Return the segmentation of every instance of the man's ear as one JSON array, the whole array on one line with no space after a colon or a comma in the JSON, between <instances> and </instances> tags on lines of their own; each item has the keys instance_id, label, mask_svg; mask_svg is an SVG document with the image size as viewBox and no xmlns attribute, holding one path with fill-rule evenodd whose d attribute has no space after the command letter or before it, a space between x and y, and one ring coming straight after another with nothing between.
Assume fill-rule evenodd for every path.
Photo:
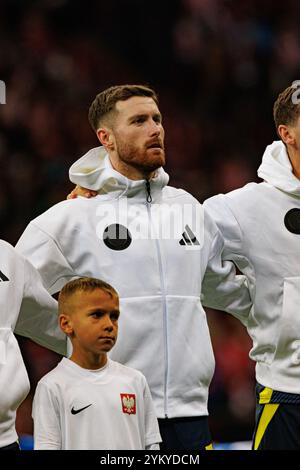
<instances>
[{"instance_id":1,"label":"man's ear","mask_svg":"<svg viewBox=\"0 0 300 470\"><path fill-rule=\"evenodd\" d=\"M295 143L295 137L294 130L292 126L283 125L279 125L278 128L278 133L283 142L287 145L294 145Z\"/></svg>"},{"instance_id":2,"label":"man's ear","mask_svg":"<svg viewBox=\"0 0 300 470\"><path fill-rule=\"evenodd\" d=\"M72 336L74 332L73 328L72 321L69 315L63 313L59 315L59 323L60 327L65 334L69 336Z\"/></svg>"},{"instance_id":3,"label":"man's ear","mask_svg":"<svg viewBox=\"0 0 300 470\"><path fill-rule=\"evenodd\" d=\"M97 130L97 135L98 139L105 148L109 150L114 150L114 140L112 131L110 129L102 127Z\"/></svg>"}]
</instances>

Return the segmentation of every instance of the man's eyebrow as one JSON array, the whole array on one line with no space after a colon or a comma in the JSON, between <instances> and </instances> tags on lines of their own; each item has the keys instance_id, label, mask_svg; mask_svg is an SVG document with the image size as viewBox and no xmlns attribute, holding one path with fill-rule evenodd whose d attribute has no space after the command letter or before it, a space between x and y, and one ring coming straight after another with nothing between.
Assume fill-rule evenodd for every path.
<instances>
[{"instance_id":1,"label":"man's eyebrow","mask_svg":"<svg viewBox=\"0 0 300 470\"><path fill-rule=\"evenodd\" d=\"M143 113L138 113L140 114L136 114L129 117L129 121L132 121L138 118L147 118L148 116L147 114Z\"/></svg>"},{"instance_id":2,"label":"man's eyebrow","mask_svg":"<svg viewBox=\"0 0 300 470\"><path fill-rule=\"evenodd\" d=\"M137 119L147 119L149 115L150 114L144 113L138 113L134 115L129 117L128 120L131 122ZM161 113L160 112L156 112L151 114L151 117L155 117L161 119L162 117Z\"/></svg>"}]
</instances>

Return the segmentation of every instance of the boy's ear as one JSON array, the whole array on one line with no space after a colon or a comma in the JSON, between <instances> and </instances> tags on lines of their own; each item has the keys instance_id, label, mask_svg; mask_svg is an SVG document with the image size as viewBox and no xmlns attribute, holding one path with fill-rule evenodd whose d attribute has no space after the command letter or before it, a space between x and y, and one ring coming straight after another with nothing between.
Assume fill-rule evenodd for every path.
<instances>
[{"instance_id":1,"label":"boy's ear","mask_svg":"<svg viewBox=\"0 0 300 470\"><path fill-rule=\"evenodd\" d=\"M74 331L71 319L69 315L63 313L59 315L59 323L60 327L65 334L68 335L72 335Z\"/></svg>"}]
</instances>

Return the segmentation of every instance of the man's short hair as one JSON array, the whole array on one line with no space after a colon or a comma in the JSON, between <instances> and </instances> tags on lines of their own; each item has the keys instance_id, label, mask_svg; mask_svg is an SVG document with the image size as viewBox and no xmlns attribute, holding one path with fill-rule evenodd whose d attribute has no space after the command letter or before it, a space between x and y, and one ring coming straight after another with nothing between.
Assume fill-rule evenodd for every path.
<instances>
[{"instance_id":1,"label":"man's short hair","mask_svg":"<svg viewBox=\"0 0 300 470\"><path fill-rule=\"evenodd\" d=\"M91 125L96 133L104 118L115 109L115 106L118 101L125 101L134 96L148 97L152 98L158 105L158 97L155 91L147 86L141 85L120 85L111 87L99 93L92 103L89 109L88 118Z\"/></svg>"},{"instance_id":2,"label":"man's short hair","mask_svg":"<svg viewBox=\"0 0 300 470\"><path fill-rule=\"evenodd\" d=\"M71 281L66 284L62 289L59 294L58 301L58 307L59 313L62 313L67 302L69 298L79 291L87 292L91 292L97 289L107 292L111 297L118 297L117 291L109 284L99 279L87 277L82 277Z\"/></svg>"},{"instance_id":3,"label":"man's short hair","mask_svg":"<svg viewBox=\"0 0 300 470\"><path fill-rule=\"evenodd\" d=\"M276 128L278 130L279 125L291 125L295 124L297 120L300 115L300 107L299 103L295 103L293 97L293 93L299 94L299 90L292 86L290 86L280 93L274 104L273 110L273 114Z\"/></svg>"}]
</instances>

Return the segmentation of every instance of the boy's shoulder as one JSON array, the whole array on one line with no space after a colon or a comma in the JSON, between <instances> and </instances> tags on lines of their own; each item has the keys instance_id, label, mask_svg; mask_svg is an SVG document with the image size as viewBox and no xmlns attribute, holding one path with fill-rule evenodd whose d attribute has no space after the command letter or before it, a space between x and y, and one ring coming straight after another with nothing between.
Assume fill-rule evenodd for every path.
<instances>
[{"instance_id":1,"label":"boy's shoulder","mask_svg":"<svg viewBox=\"0 0 300 470\"><path fill-rule=\"evenodd\" d=\"M126 366L118 362L114 361L110 359L110 363L111 369L115 375L126 377L133 380L135 379L143 383L147 381L144 375L138 370L128 366Z\"/></svg>"},{"instance_id":2,"label":"boy's shoulder","mask_svg":"<svg viewBox=\"0 0 300 470\"><path fill-rule=\"evenodd\" d=\"M82 370L81 372L76 369L73 364L70 364L69 359L63 358L54 369L41 378L38 384L54 391L54 390L63 389L73 384L75 380L82 380L83 377L91 378L87 370L82 376ZM145 376L138 370L124 365L118 362L109 359L109 367L108 372L112 379L114 376L118 383L119 382L130 384L141 389L144 389L147 382Z\"/></svg>"},{"instance_id":3,"label":"boy's shoulder","mask_svg":"<svg viewBox=\"0 0 300 470\"><path fill-rule=\"evenodd\" d=\"M62 359L57 365L56 367L46 374L39 380L38 384L40 385L40 384L45 386L50 387L58 383L64 382L68 379L68 374L66 373L65 360L66 359Z\"/></svg>"}]
</instances>

